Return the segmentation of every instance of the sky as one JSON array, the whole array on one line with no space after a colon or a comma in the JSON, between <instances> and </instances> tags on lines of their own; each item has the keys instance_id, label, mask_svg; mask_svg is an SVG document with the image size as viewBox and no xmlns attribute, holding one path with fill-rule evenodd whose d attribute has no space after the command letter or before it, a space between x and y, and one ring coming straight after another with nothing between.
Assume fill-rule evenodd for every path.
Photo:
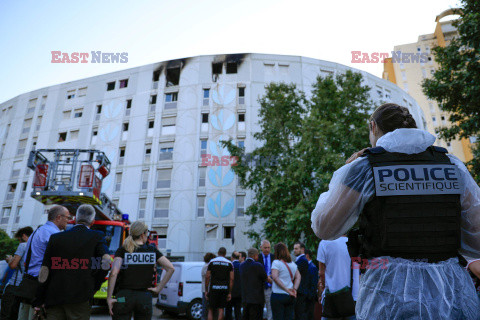
<instances>
[{"instance_id":1,"label":"sky","mask_svg":"<svg viewBox=\"0 0 480 320\"><path fill-rule=\"evenodd\" d=\"M302 56L335 62L366 71L381 78L384 64L352 63L352 51L373 52L391 52L395 45L416 42L419 35L433 33L435 28L435 17L446 9L459 6L459 0L406 0L402 1L380 0L361 1L343 0L332 1L316 0L248 0L236 1L224 0L126 1L122 0L76 1L0 0L0 103L24 93L44 87L171 59L210 54L241 53L264 53ZM52 50L69 53L97 51L119 53L128 52L128 63L71 63L52 63Z\"/></svg>"}]
</instances>

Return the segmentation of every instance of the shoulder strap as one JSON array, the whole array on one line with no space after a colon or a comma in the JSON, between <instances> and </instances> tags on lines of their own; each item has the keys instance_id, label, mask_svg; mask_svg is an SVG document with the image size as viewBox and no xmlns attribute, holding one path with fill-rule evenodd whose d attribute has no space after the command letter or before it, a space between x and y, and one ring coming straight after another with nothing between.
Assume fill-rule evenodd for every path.
<instances>
[{"instance_id":1,"label":"shoulder strap","mask_svg":"<svg viewBox=\"0 0 480 320\"><path fill-rule=\"evenodd\" d=\"M292 280L292 284L294 280L294 279L293 275L291 271L291 270L288 265L285 261L281 260L285 265L287 269L289 272L290 276Z\"/></svg>"},{"instance_id":2,"label":"shoulder strap","mask_svg":"<svg viewBox=\"0 0 480 320\"><path fill-rule=\"evenodd\" d=\"M32 233L30 244L28 248L27 255L25 263L25 269L24 274L27 274L29 268L29 264L31 259L31 248L34 238L35 233L40 229L38 227L33 234Z\"/></svg>"}]
</instances>

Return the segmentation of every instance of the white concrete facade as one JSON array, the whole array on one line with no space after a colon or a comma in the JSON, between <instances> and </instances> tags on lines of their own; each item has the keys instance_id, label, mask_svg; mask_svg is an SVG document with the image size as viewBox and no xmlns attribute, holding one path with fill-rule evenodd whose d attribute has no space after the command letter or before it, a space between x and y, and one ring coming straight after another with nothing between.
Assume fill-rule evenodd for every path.
<instances>
[{"instance_id":1,"label":"white concrete facade","mask_svg":"<svg viewBox=\"0 0 480 320\"><path fill-rule=\"evenodd\" d=\"M308 94L317 76L344 72L351 68L331 62L296 56L255 54L200 56L153 64L48 87L23 94L0 104L0 227L10 234L22 226L30 225L34 227L46 221L43 205L29 197L33 174L26 166L29 151L36 142L36 148L94 148L104 151L112 162L111 174L104 180L103 191L116 202L123 212L129 214L131 221L142 219L166 238L161 243L162 252L170 249L173 256L184 256L186 260L198 260L208 251L216 252L219 246L225 246L230 254L233 249L246 250L251 242L244 233L248 228L248 218L241 214L252 200L252 192L239 189L236 178L229 166L200 167L202 153L221 156L227 153L218 146L218 141L231 139L244 144L248 153L260 144L252 136L259 130L257 119L259 104L257 100L265 91L265 85L272 81L293 82ZM414 99L395 85L360 70L370 88L373 101L391 101L408 107L420 127L424 127L424 115ZM222 63L221 74L212 74L212 63ZM115 82L114 90L107 90L110 82ZM178 69L180 81L176 84Z\"/></svg>"}]
</instances>

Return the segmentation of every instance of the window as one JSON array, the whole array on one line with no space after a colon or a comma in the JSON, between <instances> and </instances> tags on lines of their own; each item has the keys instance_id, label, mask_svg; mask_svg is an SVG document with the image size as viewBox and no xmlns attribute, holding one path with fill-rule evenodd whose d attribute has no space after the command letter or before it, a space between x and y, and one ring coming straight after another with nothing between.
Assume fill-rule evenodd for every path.
<instances>
[{"instance_id":1,"label":"window","mask_svg":"<svg viewBox=\"0 0 480 320\"><path fill-rule=\"evenodd\" d=\"M119 152L119 158L118 165L123 165L124 163L125 158L125 154L126 148L124 147L120 147Z\"/></svg>"},{"instance_id":2,"label":"window","mask_svg":"<svg viewBox=\"0 0 480 320\"><path fill-rule=\"evenodd\" d=\"M22 139L24 140L20 140L18 144L17 151L17 155L16 153L17 157L19 155L23 155L25 152L27 143L27 139Z\"/></svg>"},{"instance_id":3,"label":"window","mask_svg":"<svg viewBox=\"0 0 480 320\"><path fill-rule=\"evenodd\" d=\"M473 136L474 137L469 137L469 140L471 144L477 143L478 139L477 137Z\"/></svg>"},{"instance_id":4,"label":"window","mask_svg":"<svg viewBox=\"0 0 480 320\"><path fill-rule=\"evenodd\" d=\"M204 155L207 154L207 140L200 140L200 155Z\"/></svg>"},{"instance_id":5,"label":"window","mask_svg":"<svg viewBox=\"0 0 480 320\"><path fill-rule=\"evenodd\" d=\"M17 184L15 183L11 184L9 184L8 187L6 196L5 201L9 201L13 200L16 189L17 188Z\"/></svg>"},{"instance_id":6,"label":"window","mask_svg":"<svg viewBox=\"0 0 480 320\"><path fill-rule=\"evenodd\" d=\"M35 130L37 133L40 129L42 121L42 116L39 116L37 119L37 121Z\"/></svg>"},{"instance_id":7,"label":"window","mask_svg":"<svg viewBox=\"0 0 480 320\"><path fill-rule=\"evenodd\" d=\"M209 106L210 89L206 88L208 89L203 89L203 106Z\"/></svg>"},{"instance_id":8,"label":"window","mask_svg":"<svg viewBox=\"0 0 480 320\"><path fill-rule=\"evenodd\" d=\"M430 69L430 73L433 75L435 72L435 70L434 69Z\"/></svg>"},{"instance_id":9,"label":"window","mask_svg":"<svg viewBox=\"0 0 480 320\"><path fill-rule=\"evenodd\" d=\"M85 88L79 88L78 91L78 97L82 97L86 95L87 87L83 87Z\"/></svg>"},{"instance_id":10,"label":"window","mask_svg":"<svg viewBox=\"0 0 480 320\"><path fill-rule=\"evenodd\" d=\"M441 116L442 124L446 125L446 117L445 116Z\"/></svg>"},{"instance_id":11,"label":"window","mask_svg":"<svg viewBox=\"0 0 480 320\"><path fill-rule=\"evenodd\" d=\"M205 187L206 177L206 167L200 167L199 170L199 187Z\"/></svg>"},{"instance_id":12,"label":"window","mask_svg":"<svg viewBox=\"0 0 480 320\"><path fill-rule=\"evenodd\" d=\"M153 82L155 82L159 81L160 73L160 71L158 70L153 72L153 76L152 78Z\"/></svg>"},{"instance_id":13,"label":"window","mask_svg":"<svg viewBox=\"0 0 480 320\"><path fill-rule=\"evenodd\" d=\"M166 143L161 143L160 146L160 152L159 159L160 161L165 160L172 160L173 156L173 142L170 142Z\"/></svg>"},{"instance_id":14,"label":"window","mask_svg":"<svg viewBox=\"0 0 480 320\"><path fill-rule=\"evenodd\" d=\"M438 125L437 124L436 117L434 116L432 116L432 121L434 126Z\"/></svg>"},{"instance_id":15,"label":"window","mask_svg":"<svg viewBox=\"0 0 480 320\"><path fill-rule=\"evenodd\" d=\"M129 124L128 122L124 122L122 128L123 132L127 132L129 129Z\"/></svg>"},{"instance_id":16,"label":"window","mask_svg":"<svg viewBox=\"0 0 480 320\"><path fill-rule=\"evenodd\" d=\"M72 111L70 110L66 110L68 111L64 111L63 114L63 119L70 119L71 117L71 115Z\"/></svg>"},{"instance_id":17,"label":"window","mask_svg":"<svg viewBox=\"0 0 480 320\"><path fill-rule=\"evenodd\" d=\"M59 135L57 143L58 142L62 142L66 141L67 133L68 132L60 132Z\"/></svg>"},{"instance_id":18,"label":"window","mask_svg":"<svg viewBox=\"0 0 480 320\"><path fill-rule=\"evenodd\" d=\"M234 237L234 227L232 226L224 226L224 239L233 239Z\"/></svg>"},{"instance_id":19,"label":"window","mask_svg":"<svg viewBox=\"0 0 480 320\"><path fill-rule=\"evenodd\" d=\"M27 119L29 120L24 120L22 132L22 134L28 133L30 130L31 125L32 123L32 119Z\"/></svg>"},{"instance_id":20,"label":"window","mask_svg":"<svg viewBox=\"0 0 480 320\"><path fill-rule=\"evenodd\" d=\"M27 190L27 186L28 182L23 182L22 185L21 194L21 198L22 200L25 196L26 190Z\"/></svg>"},{"instance_id":21,"label":"window","mask_svg":"<svg viewBox=\"0 0 480 320\"><path fill-rule=\"evenodd\" d=\"M11 208L9 207L4 207L3 210L2 214L2 218L1 218L0 222L3 226L3 224L8 224L8 223L10 216Z\"/></svg>"},{"instance_id":22,"label":"window","mask_svg":"<svg viewBox=\"0 0 480 320\"><path fill-rule=\"evenodd\" d=\"M140 198L142 199L139 199L138 219L144 219L145 217L146 203L146 199L144 198Z\"/></svg>"},{"instance_id":23,"label":"window","mask_svg":"<svg viewBox=\"0 0 480 320\"><path fill-rule=\"evenodd\" d=\"M419 47L417 47L417 52L421 52L421 48Z\"/></svg>"},{"instance_id":24,"label":"window","mask_svg":"<svg viewBox=\"0 0 480 320\"><path fill-rule=\"evenodd\" d=\"M147 137L153 137L154 131L154 126L155 122L154 119L150 119L149 121L148 119L147 135Z\"/></svg>"},{"instance_id":25,"label":"window","mask_svg":"<svg viewBox=\"0 0 480 320\"><path fill-rule=\"evenodd\" d=\"M155 198L154 218L168 218L169 208L169 202L170 198L166 197L162 198Z\"/></svg>"},{"instance_id":26,"label":"window","mask_svg":"<svg viewBox=\"0 0 480 320\"><path fill-rule=\"evenodd\" d=\"M157 95L151 95L150 98L150 112L155 112L157 99Z\"/></svg>"},{"instance_id":27,"label":"window","mask_svg":"<svg viewBox=\"0 0 480 320\"><path fill-rule=\"evenodd\" d=\"M147 190L148 186L149 172L149 170L144 170L142 171L141 182L141 190L143 191Z\"/></svg>"},{"instance_id":28,"label":"window","mask_svg":"<svg viewBox=\"0 0 480 320\"><path fill-rule=\"evenodd\" d=\"M158 248L165 248L167 247L166 242L167 244L167 235L165 234L158 234Z\"/></svg>"},{"instance_id":29,"label":"window","mask_svg":"<svg viewBox=\"0 0 480 320\"><path fill-rule=\"evenodd\" d=\"M202 113L202 123L208 123L209 119L209 114L207 113Z\"/></svg>"},{"instance_id":30,"label":"window","mask_svg":"<svg viewBox=\"0 0 480 320\"><path fill-rule=\"evenodd\" d=\"M79 131L80 130L73 130L75 131L70 131L70 140L76 140L78 139Z\"/></svg>"},{"instance_id":31,"label":"window","mask_svg":"<svg viewBox=\"0 0 480 320\"><path fill-rule=\"evenodd\" d=\"M237 145L239 148L245 148L245 141L243 140L238 140Z\"/></svg>"},{"instance_id":32,"label":"window","mask_svg":"<svg viewBox=\"0 0 480 320\"><path fill-rule=\"evenodd\" d=\"M94 145L96 144L97 137L98 135L98 128L94 128L92 131L92 133L91 144Z\"/></svg>"},{"instance_id":33,"label":"window","mask_svg":"<svg viewBox=\"0 0 480 320\"><path fill-rule=\"evenodd\" d=\"M157 182L156 187L157 189L164 188L170 188L171 182L171 177L172 169L158 169L157 172Z\"/></svg>"},{"instance_id":34,"label":"window","mask_svg":"<svg viewBox=\"0 0 480 320\"><path fill-rule=\"evenodd\" d=\"M245 131L245 114L243 113L239 113L238 116L238 130L241 131Z\"/></svg>"},{"instance_id":35,"label":"window","mask_svg":"<svg viewBox=\"0 0 480 320\"><path fill-rule=\"evenodd\" d=\"M206 235L206 239L217 239L217 235L218 225L214 224L206 224L205 227Z\"/></svg>"},{"instance_id":36,"label":"window","mask_svg":"<svg viewBox=\"0 0 480 320\"><path fill-rule=\"evenodd\" d=\"M227 62L226 69L226 73L229 74L236 74L237 72L237 66L238 66L237 62Z\"/></svg>"},{"instance_id":37,"label":"window","mask_svg":"<svg viewBox=\"0 0 480 320\"><path fill-rule=\"evenodd\" d=\"M77 90L71 90L67 91L67 99L69 100L74 98L75 96L75 91Z\"/></svg>"},{"instance_id":38,"label":"window","mask_svg":"<svg viewBox=\"0 0 480 320\"><path fill-rule=\"evenodd\" d=\"M167 118L162 118L162 129L161 134L164 135L174 135L175 133L175 127L176 117L169 117Z\"/></svg>"},{"instance_id":39,"label":"window","mask_svg":"<svg viewBox=\"0 0 480 320\"><path fill-rule=\"evenodd\" d=\"M219 62L221 63L212 63L212 74L222 74L223 72L223 63Z\"/></svg>"},{"instance_id":40,"label":"window","mask_svg":"<svg viewBox=\"0 0 480 320\"><path fill-rule=\"evenodd\" d=\"M129 116L130 114L132 103L132 99L127 99L126 102L126 107L125 116Z\"/></svg>"},{"instance_id":41,"label":"window","mask_svg":"<svg viewBox=\"0 0 480 320\"><path fill-rule=\"evenodd\" d=\"M17 209L15 217L14 223L17 224L19 223L22 209L22 206L18 206Z\"/></svg>"},{"instance_id":42,"label":"window","mask_svg":"<svg viewBox=\"0 0 480 320\"><path fill-rule=\"evenodd\" d=\"M238 104L241 105L245 104L245 87L239 87L238 90Z\"/></svg>"},{"instance_id":43,"label":"window","mask_svg":"<svg viewBox=\"0 0 480 320\"><path fill-rule=\"evenodd\" d=\"M145 149L145 156L144 161L148 163L148 161L149 163L151 159L152 145L150 144L146 144Z\"/></svg>"},{"instance_id":44,"label":"window","mask_svg":"<svg viewBox=\"0 0 480 320\"><path fill-rule=\"evenodd\" d=\"M42 98L41 105L41 110L43 111L45 108L46 104L47 96L43 96Z\"/></svg>"},{"instance_id":45,"label":"window","mask_svg":"<svg viewBox=\"0 0 480 320\"><path fill-rule=\"evenodd\" d=\"M119 81L120 87L119 85L120 89L122 88L126 88L128 85L128 79L124 79Z\"/></svg>"},{"instance_id":46,"label":"window","mask_svg":"<svg viewBox=\"0 0 480 320\"><path fill-rule=\"evenodd\" d=\"M209 113L202 113L201 116L202 117L201 122L201 132L208 132L208 131Z\"/></svg>"},{"instance_id":47,"label":"window","mask_svg":"<svg viewBox=\"0 0 480 320\"><path fill-rule=\"evenodd\" d=\"M11 177L9 178L13 179L18 178L20 174L20 169L16 169L12 170Z\"/></svg>"},{"instance_id":48,"label":"window","mask_svg":"<svg viewBox=\"0 0 480 320\"><path fill-rule=\"evenodd\" d=\"M429 109L432 114L435 113L435 108L433 104L432 103L428 103L429 107Z\"/></svg>"},{"instance_id":49,"label":"window","mask_svg":"<svg viewBox=\"0 0 480 320\"><path fill-rule=\"evenodd\" d=\"M100 119L100 117L102 109L102 105L97 105L96 108L95 121L101 120Z\"/></svg>"},{"instance_id":50,"label":"window","mask_svg":"<svg viewBox=\"0 0 480 320\"><path fill-rule=\"evenodd\" d=\"M74 118L81 118L83 114L83 109L75 109L74 112Z\"/></svg>"},{"instance_id":51,"label":"window","mask_svg":"<svg viewBox=\"0 0 480 320\"><path fill-rule=\"evenodd\" d=\"M177 67L173 68L168 68L166 71L166 85L167 87L172 86L176 86L179 84L180 74L180 67Z\"/></svg>"},{"instance_id":52,"label":"window","mask_svg":"<svg viewBox=\"0 0 480 320\"><path fill-rule=\"evenodd\" d=\"M115 192L119 192L121 190L122 174L123 173L116 173L115 186Z\"/></svg>"},{"instance_id":53,"label":"window","mask_svg":"<svg viewBox=\"0 0 480 320\"><path fill-rule=\"evenodd\" d=\"M205 198L205 196L198 196L197 199L197 217L204 217Z\"/></svg>"},{"instance_id":54,"label":"window","mask_svg":"<svg viewBox=\"0 0 480 320\"><path fill-rule=\"evenodd\" d=\"M107 91L111 91L115 89L115 81L111 82L108 82L107 85Z\"/></svg>"},{"instance_id":55,"label":"window","mask_svg":"<svg viewBox=\"0 0 480 320\"><path fill-rule=\"evenodd\" d=\"M236 201L237 211L237 215L238 217L242 217L244 216L245 208L244 204L245 196L238 196L237 194Z\"/></svg>"},{"instance_id":56,"label":"window","mask_svg":"<svg viewBox=\"0 0 480 320\"><path fill-rule=\"evenodd\" d=\"M165 109L173 109L177 108L178 92L173 92L171 93L166 93L165 96Z\"/></svg>"}]
</instances>

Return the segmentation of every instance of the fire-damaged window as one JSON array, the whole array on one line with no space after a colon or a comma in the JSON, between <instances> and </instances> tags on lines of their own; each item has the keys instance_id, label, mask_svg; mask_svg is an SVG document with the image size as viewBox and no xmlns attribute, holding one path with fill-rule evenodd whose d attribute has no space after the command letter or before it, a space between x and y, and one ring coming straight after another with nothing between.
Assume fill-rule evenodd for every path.
<instances>
[{"instance_id":1,"label":"fire-damaged window","mask_svg":"<svg viewBox=\"0 0 480 320\"><path fill-rule=\"evenodd\" d=\"M229 74L236 74L237 72L237 66L238 66L237 62L233 62L233 61L231 62L227 62L226 69L226 73Z\"/></svg>"},{"instance_id":2,"label":"fire-damaged window","mask_svg":"<svg viewBox=\"0 0 480 320\"><path fill-rule=\"evenodd\" d=\"M171 68L168 68L166 71L166 86L175 86L179 84L180 74L180 67L175 67Z\"/></svg>"},{"instance_id":3,"label":"fire-damaged window","mask_svg":"<svg viewBox=\"0 0 480 320\"><path fill-rule=\"evenodd\" d=\"M224 64L220 62L218 63L212 63L212 74L222 74L223 65Z\"/></svg>"},{"instance_id":4,"label":"fire-damaged window","mask_svg":"<svg viewBox=\"0 0 480 320\"><path fill-rule=\"evenodd\" d=\"M154 71L153 74L153 79L151 79L155 82L159 81L160 74L160 70L156 70L158 71Z\"/></svg>"}]
</instances>

